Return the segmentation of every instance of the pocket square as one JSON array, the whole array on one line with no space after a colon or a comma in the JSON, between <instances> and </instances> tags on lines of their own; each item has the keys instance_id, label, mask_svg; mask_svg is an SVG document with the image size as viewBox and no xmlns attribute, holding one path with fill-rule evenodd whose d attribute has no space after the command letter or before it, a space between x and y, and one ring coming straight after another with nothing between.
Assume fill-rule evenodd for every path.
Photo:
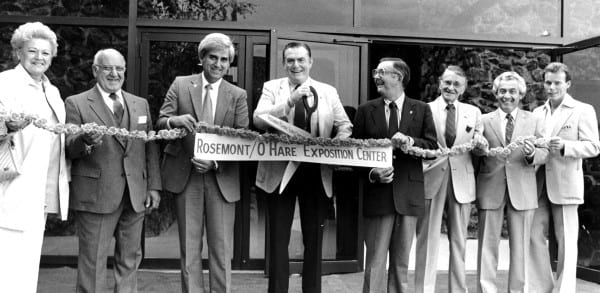
<instances>
[{"instance_id":1,"label":"pocket square","mask_svg":"<svg viewBox=\"0 0 600 293\"><path fill-rule=\"evenodd\" d=\"M564 125L561 129L570 129L571 127L571 125L567 124L568 125Z\"/></svg>"},{"instance_id":2,"label":"pocket square","mask_svg":"<svg viewBox=\"0 0 600 293\"><path fill-rule=\"evenodd\" d=\"M470 126L466 126L466 129L465 129L468 134L472 129L472 127Z\"/></svg>"},{"instance_id":3,"label":"pocket square","mask_svg":"<svg viewBox=\"0 0 600 293\"><path fill-rule=\"evenodd\" d=\"M138 119L138 124L143 124L147 123L147 116L139 116Z\"/></svg>"}]
</instances>

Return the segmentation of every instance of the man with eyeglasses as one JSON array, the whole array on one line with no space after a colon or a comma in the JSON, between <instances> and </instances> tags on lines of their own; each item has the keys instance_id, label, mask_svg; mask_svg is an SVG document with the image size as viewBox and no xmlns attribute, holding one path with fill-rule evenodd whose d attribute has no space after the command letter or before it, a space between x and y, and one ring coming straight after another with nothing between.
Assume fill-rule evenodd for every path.
<instances>
[{"instance_id":1,"label":"man with eyeglasses","mask_svg":"<svg viewBox=\"0 0 600 293\"><path fill-rule=\"evenodd\" d=\"M548 153L547 149L534 147L533 139L524 140L524 144L514 147L508 156L486 156L488 148L507 147L519 137L542 137L543 124L531 112L519 109L519 103L526 93L526 84L524 79L514 71L501 73L493 82L493 90L498 103L498 110L483 115L483 135L490 146L478 145L474 152L481 157L477 182L477 203L479 220L477 273L477 292L497 292L496 279L499 253L498 249L505 215L507 220L510 255L508 286L508 292L540 292L542 291L528 289L530 279L527 269L529 261L529 242L534 212L537 207L537 195L535 170L545 162Z\"/></svg>"},{"instance_id":2,"label":"man with eyeglasses","mask_svg":"<svg viewBox=\"0 0 600 293\"><path fill-rule=\"evenodd\" d=\"M111 240L115 237L114 262L115 292L137 292L137 270L142 258L141 241L144 215L146 211L158 208L160 199L161 182L160 178L157 145L153 142L125 139L96 132L71 134L66 136L66 153L68 158L72 160L70 208L74 210L79 241L78 269L76 292L104 292L106 288L106 269ZM146 100L121 90L125 77L125 60L122 54L113 49L105 49L97 52L94 58L92 69L97 83L92 89L66 99L66 122L80 125L88 123L131 130L149 131L153 130L149 106Z\"/></svg>"},{"instance_id":3,"label":"man with eyeglasses","mask_svg":"<svg viewBox=\"0 0 600 293\"><path fill-rule=\"evenodd\" d=\"M547 163L537 171L539 192L538 205L534 215L531 239L531 259L529 270L531 277L530 292L576 292L576 278L578 258L578 235L579 229L578 206L584 202L584 185L582 159L596 157L600 152L597 116L593 106L574 99L567 91L571 85L571 73L566 65L555 61L547 65L543 72L544 88L548 101L532 112L544 123L544 138L549 140L549 153ZM550 217L552 218L555 236L558 244L558 260L555 279L552 273L547 244Z\"/></svg>"},{"instance_id":4,"label":"man with eyeglasses","mask_svg":"<svg viewBox=\"0 0 600 293\"><path fill-rule=\"evenodd\" d=\"M363 292L408 292L408 268L410 252L418 215L423 213L425 201L424 194L422 158L405 153L395 148L393 154L393 166L385 168L359 168L360 176L366 180L366 188L363 205L365 229L366 257ZM426 103L406 97L404 91L410 79L410 68L401 58L383 58L372 73L375 84L381 97L369 101L359 106L355 117L353 137L360 139L394 139L404 146L413 146L425 149L437 149L436 132L431 110ZM389 251L389 270L386 282L386 265Z\"/></svg>"},{"instance_id":5,"label":"man with eyeglasses","mask_svg":"<svg viewBox=\"0 0 600 293\"><path fill-rule=\"evenodd\" d=\"M269 216L269 272L268 293L289 292L289 258L288 249L296 202L298 200L304 250L304 258L302 273L302 292L307 293L321 293L321 275L322 245L325 217L333 195L332 188L332 167L323 164L287 162L261 161L258 165L256 177L256 185L268 193L267 201ZM335 88L327 84L312 79L309 74L313 64L310 47L306 43L292 42L286 45L282 52L282 61L287 77L271 80L264 84L261 96L254 114L254 125L260 129L267 130L270 126L258 115L269 114L305 130L311 137L334 138L348 138L352 131L352 125L348 118Z\"/></svg>"},{"instance_id":6,"label":"man with eyeglasses","mask_svg":"<svg viewBox=\"0 0 600 293\"><path fill-rule=\"evenodd\" d=\"M419 293L425 292L430 293L435 292L439 248L440 232L444 211L446 211L447 234L450 249L449 256L448 287L451 292L467 292L467 287L465 269L465 247L468 234L467 228L470 218L471 202L475 201L475 176L470 152L465 152L455 156L442 156L435 159L424 161L425 205L424 212L417 221L416 268L415 269L415 291ZM451 65L446 68L439 79L440 96L429 104L432 112L437 134L437 143L440 148L448 148L473 142L485 144L485 140L481 135L483 129L480 110L476 107L459 101L459 97L464 93L467 85L466 75L460 67Z\"/></svg>"}]
</instances>

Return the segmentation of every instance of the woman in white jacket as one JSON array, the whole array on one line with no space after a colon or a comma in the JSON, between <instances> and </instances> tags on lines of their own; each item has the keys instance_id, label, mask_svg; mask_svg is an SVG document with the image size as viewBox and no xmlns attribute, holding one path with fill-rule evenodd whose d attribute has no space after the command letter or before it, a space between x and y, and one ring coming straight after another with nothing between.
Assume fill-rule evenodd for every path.
<instances>
[{"instance_id":1,"label":"woman in white jacket","mask_svg":"<svg viewBox=\"0 0 600 293\"><path fill-rule=\"evenodd\" d=\"M36 292L43 235L47 214L58 214L66 221L68 209L68 173L64 149L64 135L58 135L36 127L26 122L6 121L8 132L12 142L21 167L21 174L9 181L0 182L0 292ZM57 88L51 84L45 74L57 52L57 36L51 29L39 22L23 24L16 29L11 40L11 45L19 63L15 68L0 73L0 109L12 113L22 113L35 115L46 120L49 124L64 123L65 119L64 105Z\"/></svg>"}]
</instances>

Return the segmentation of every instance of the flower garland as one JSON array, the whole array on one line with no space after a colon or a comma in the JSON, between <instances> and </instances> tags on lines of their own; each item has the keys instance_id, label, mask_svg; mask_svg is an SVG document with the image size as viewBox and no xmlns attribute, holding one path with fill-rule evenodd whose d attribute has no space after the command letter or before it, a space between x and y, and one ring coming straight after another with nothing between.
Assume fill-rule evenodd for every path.
<instances>
[{"instance_id":1,"label":"flower garland","mask_svg":"<svg viewBox=\"0 0 600 293\"><path fill-rule=\"evenodd\" d=\"M200 122L196 127L196 132L203 133L209 133L233 137L239 137L247 139L256 139L268 142L282 142L296 144L341 147L383 147L392 146L399 149L405 153L422 158L430 158L461 155L476 149L473 141L448 148L442 148L434 150L426 149L401 143L399 139L361 139L347 138L343 139L333 138L290 136L283 134L266 133L262 134L251 130L214 126ZM39 128L58 134L97 133L124 138L141 139L145 141L164 140L171 140L181 138L187 135L187 131L178 128L174 129L144 132L136 130L130 131L123 128L109 127L92 123L87 123L80 126L69 123L65 124L59 123L50 126L45 119L28 114L0 112L0 121L27 121ZM515 150L524 145L525 141L532 141L536 147L548 148L548 143L547 139L530 136L517 138L505 147L486 148L480 151L486 156L494 156L507 157Z\"/></svg>"},{"instance_id":2,"label":"flower garland","mask_svg":"<svg viewBox=\"0 0 600 293\"><path fill-rule=\"evenodd\" d=\"M58 134L98 133L102 133L103 135L116 136L123 138L140 139L146 141L163 140L170 140L180 138L186 136L186 131L183 129L175 129L144 132L144 131L134 130L130 131L124 128L110 127L93 123L88 123L81 125L81 126L69 123L65 124L59 123L53 125L49 125L47 120L33 115L18 113L10 113L0 112L0 121L26 121L39 128Z\"/></svg>"}]
</instances>

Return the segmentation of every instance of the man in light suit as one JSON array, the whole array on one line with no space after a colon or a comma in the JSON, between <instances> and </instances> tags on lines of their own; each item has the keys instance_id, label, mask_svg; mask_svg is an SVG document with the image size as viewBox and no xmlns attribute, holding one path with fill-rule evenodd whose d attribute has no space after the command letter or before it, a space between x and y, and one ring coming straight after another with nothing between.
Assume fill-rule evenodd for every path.
<instances>
[{"instance_id":1,"label":"man in light suit","mask_svg":"<svg viewBox=\"0 0 600 293\"><path fill-rule=\"evenodd\" d=\"M467 292L465 269L465 249L467 236L467 228L470 218L471 202L475 200L475 179L473 165L470 152L454 156L443 156L433 160L424 161L425 205L424 213L418 218L417 227L416 261L415 274L415 291L433 293L435 289L441 224L445 206L447 213L447 226L450 251L448 286L452 292ZM440 148L449 148L474 141L486 144L481 135L483 128L481 122L481 112L477 107L457 101L464 92L467 84L466 76L463 70L457 66L448 66L440 78L439 85L441 95L435 100L428 104L431 108L437 135L437 143Z\"/></svg>"},{"instance_id":2,"label":"man in light suit","mask_svg":"<svg viewBox=\"0 0 600 293\"><path fill-rule=\"evenodd\" d=\"M155 209L159 205L161 185L158 162L158 150L155 143L104 135L98 132L71 134L66 137L66 154L72 161L70 206L75 212L79 242L78 272L76 292L104 292L106 279L106 266L112 235L116 240L114 255L115 261L114 267L115 287L114 292L137 292L137 270L142 258L141 242L143 222L145 209ZM97 52L94 58L93 71L97 84L92 89L66 99L66 122L78 125L89 123L133 130L148 131L153 130L149 106L146 100L121 90L126 69L125 58L115 49L105 49Z\"/></svg>"},{"instance_id":3,"label":"man in light suit","mask_svg":"<svg viewBox=\"0 0 600 293\"><path fill-rule=\"evenodd\" d=\"M539 200L539 206L535 213L531 238L531 250L532 259L530 269L532 280L530 288L532 292L576 292L577 243L579 226L577 207L583 203L584 187L582 159L594 157L600 153L600 146L596 113L592 106L574 99L567 91L571 84L571 77L568 67L561 63L555 62L547 65L544 71L544 87L548 100L545 104L535 109L534 114L544 122L544 135L549 141L550 152L545 168L540 168L537 173L539 185L542 191ZM548 230L550 211L553 220L555 233L558 244L558 261L556 275L556 282L552 274L544 232Z\"/></svg>"},{"instance_id":4,"label":"man in light suit","mask_svg":"<svg viewBox=\"0 0 600 293\"><path fill-rule=\"evenodd\" d=\"M195 126L197 122L234 128L247 128L249 123L246 92L223 79L235 55L233 43L227 35L214 33L206 36L199 44L198 52L203 70L201 74L177 77L167 92L157 124L158 129L183 128L188 131L188 135L181 139L170 141L164 149L164 157L161 168L164 188L175 195L175 207L179 230L181 265L182 292L203 292L202 255L202 237L206 225L209 261L210 292L229 292L231 288L231 264L235 215L235 204L240 198L239 164L235 162L216 162L194 157Z\"/></svg>"},{"instance_id":5,"label":"man in light suit","mask_svg":"<svg viewBox=\"0 0 600 293\"><path fill-rule=\"evenodd\" d=\"M332 169L326 165L309 163L281 162L260 162L257 167L256 185L268 193L269 233L269 292L287 292L289 284L289 261L288 248L296 201L298 197L304 248L304 255L302 287L304 292L321 292L321 274L322 240L324 221L332 193ZM268 124L258 116L268 114L289 122L307 131L313 137L332 138L332 133L336 133L335 138L348 138L352 131L352 125L347 116L335 88L310 78L310 70L313 63L310 48L306 43L291 42L283 48L283 64L288 77L268 81L264 84L261 96L254 114L254 125L260 129L269 129Z\"/></svg>"},{"instance_id":6,"label":"man in light suit","mask_svg":"<svg viewBox=\"0 0 600 293\"><path fill-rule=\"evenodd\" d=\"M393 166L386 168L361 168L362 178L367 179L363 208L365 228L366 258L363 292L408 292L408 272L409 256L418 216L422 214L425 206L422 161L421 157L415 157L395 149L393 153ZM435 126L430 107L425 103L406 97L404 90L410 79L410 69L401 58L383 58L372 74L373 78L381 97L364 103L358 108L354 122L355 127L353 137L360 139L372 139L393 138L399 140L402 145L419 147L425 149L437 149ZM389 251L389 271L386 283L386 262Z\"/></svg>"},{"instance_id":7,"label":"man in light suit","mask_svg":"<svg viewBox=\"0 0 600 293\"><path fill-rule=\"evenodd\" d=\"M535 209L537 205L537 197L535 169L544 162L548 153L547 149L535 147L532 140L525 140L524 145L512 150L509 156L485 156L488 150L486 145L478 145L474 152L482 156L477 181L477 205L479 210L478 292L497 292L496 277L498 262L498 251L505 210L508 224L510 256L508 292L528 292L529 281L527 267L529 260L529 245L531 226ZM515 72L505 72L494 79L493 88L500 108L483 116L484 136L489 144L489 148L506 147L517 138L532 136L540 137L543 126L540 121L530 112L519 109L519 103L526 93L526 84L524 79Z\"/></svg>"}]
</instances>

